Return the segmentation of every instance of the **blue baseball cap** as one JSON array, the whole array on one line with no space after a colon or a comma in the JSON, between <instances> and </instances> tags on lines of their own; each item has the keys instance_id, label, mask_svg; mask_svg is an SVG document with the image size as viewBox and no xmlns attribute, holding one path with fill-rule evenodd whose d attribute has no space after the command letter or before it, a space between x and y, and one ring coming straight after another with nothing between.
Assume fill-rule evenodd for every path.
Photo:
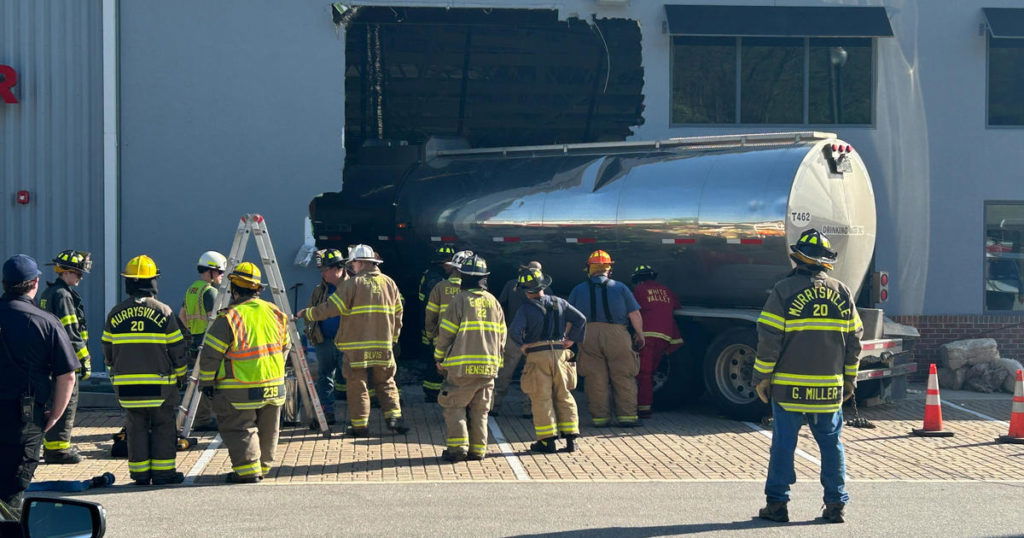
<instances>
[{"instance_id":1,"label":"blue baseball cap","mask_svg":"<svg viewBox=\"0 0 1024 538\"><path fill-rule=\"evenodd\" d=\"M5 261L2 270L2 278L5 283L13 284L33 280L42 274L38 267L37 262L29 256L22 254L18 254Z\"/></svg>"}]
</instances>

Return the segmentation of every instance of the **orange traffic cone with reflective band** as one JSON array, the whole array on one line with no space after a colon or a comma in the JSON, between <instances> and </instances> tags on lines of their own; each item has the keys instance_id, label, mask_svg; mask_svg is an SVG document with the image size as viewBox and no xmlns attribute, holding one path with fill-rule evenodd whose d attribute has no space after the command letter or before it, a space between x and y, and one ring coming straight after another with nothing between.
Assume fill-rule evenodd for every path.
<instances>
[{"instance_id":1,"label":"orange traffic cone with reflective band","mask_svg":"<svg viewBox=\"0 0 1024 538\"><path fill-rule=\"evenodd\" d=\"M916 429L912 430L911 434L916 436L931 437L950 437L955 436L953 432L943 430L941 405L936 365L934 363L930 365L927 388L924 420L922 429Z\"/></svg>"},{"instance_id":2,"label":"orange traffic cone with reflective band","mask_svg":"<svg viewBox=\"0 0 1024 538\"><path fill-rule=\"evenodd\" d=\"M1015 388L1011 412L1011 416L1008 435L1000 436L996 441L1002 443L1024 444L1024 371L1017 369L1016 376Z\"/></svg>"}]
</instances>

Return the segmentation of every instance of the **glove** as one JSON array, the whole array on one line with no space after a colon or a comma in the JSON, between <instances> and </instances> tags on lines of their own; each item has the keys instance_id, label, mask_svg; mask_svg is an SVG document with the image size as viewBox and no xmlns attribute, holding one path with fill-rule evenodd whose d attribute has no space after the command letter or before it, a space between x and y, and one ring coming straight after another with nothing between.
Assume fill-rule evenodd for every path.
<instances>
[{"instance_id":1,"label":"glove","mask_svg":"<svg viewBox=\"0 0 1024 538\"><path fill-rule=\"evenodd\" d=\"M78 372L79 380L83 381L88 380L91 376L91 358L87 357L81 361L81 366Z\"/></svg>"},{"instance_id":2,"label":"glove","mask_svg":"<svg viewBox=\"0 0 1024 538\"><path fill-rule=\"evenodd\" d=\"M212 399L214 395L215 391L215 390L213 386L205 386L200 388L200 390L203 395L204 396Z\"/></svg>"},{"instance_id":3,"label":"glove","mask_svg":"<svg viewBox=\"0 0 1024 538\"><path fill-rule=\"evenodd\" d=\"M765 404L769 403L769 392L771 383L770 379L766 378L759 382L755 387L755 391L759 399Z\"/></svg>"},{"instance_id":4,"label":"glove","mask_svg":"<svg viewBox=\"0 0 1024 538\"><path fill-rule=\"evenodd\" d=\"M645 345L645 338L643 334L637 333L633 335L633 349L636 351L642 350Z\"/></svg>"},{"instance_id":5,"label":"glove","mask_svg":"<svg viewBox=\"0 0 1024 538\"><path fill-rule=\"evenodd\" d=\"M844 402L848 400L854 396L855 390L855 386L853 382L849 381L844 381L843 388L844 395L843 396L843 400Z\"/></svg>"}]
</instances>

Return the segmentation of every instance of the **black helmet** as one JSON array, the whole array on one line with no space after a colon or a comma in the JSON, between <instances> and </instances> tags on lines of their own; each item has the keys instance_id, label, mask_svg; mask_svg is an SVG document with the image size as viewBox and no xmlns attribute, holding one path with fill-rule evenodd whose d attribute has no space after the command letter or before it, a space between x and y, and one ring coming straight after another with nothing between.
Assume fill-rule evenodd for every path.
<instances>
[{"instance_id":1,"label":"black helmet","mask_svg":"<svg viewBox=\"0 0 1024 538\"><path fill-rule=\"evenodd\" d=\"M345 258L339 249L324 249L322 250L318 250L315 254L315 260L318 268L329 267L343 267L345 262Z\"/></svg>"},{"instance_id":2,"label":"black helmet","mask_svg":"<svg viewBox=\"0 0 1024 538\"><path fill-rule=\"evenodd\" d=\"M452 244L444 244L436 249L433 253L431 259L432 263L442 263L450 261L456 252Z\"/></svg>"},{"instance_id":3,"label":"black helmet","mask_svg":"<svg viewBox=\"0 0 1024 538\"><path fill-rule=\"evenodd\" d=\"M657 273L652 266L644 264L636 266L633 271L632 278L635 282L638 278L646 277L655 278L657 277Z\"/></svg>"},{"instance_id":4,"label":"black helmet","mask_svg":"<svg viewBox=\"0 0 1024 538\"><path fill-rule=\"evenodd\" d=\"M521 272L517 280L516 288L531 293L537 293L547 288L551 285L552 281L551 277L543 274L540 270L534 269L528 269Z\"/></svg>"},{"instance_id":5,"label":"black helmet","mask_svg":"<svg viewBox=\"0 0 1024 538\"><path fill-rule=\"evenodd\" d=\"M821 266L829 270L833 270L833 264L837 261L838 253L832 249L831 243L825 235L812 228L802 233L796 244L790 247L791 251L790 256L799 263L809 265L816 265Z\"/></svg>"},{"instance_id":6,"label":"black helmet","mask_svg":"<svg viewBox=\"0 0 1024 538\"><path fill-rule=\"evenodd\" d=\"M485 259L477 255L472 255L467 258L458 266L458 270L461 275L482 277L490 274Z\"/></svg>"},{"instance_id":7,"label":"black helmet","mask_svg":"<svg viewBox=\"0 0 1024 538\"><path fill-rule=\"evenodd\" d=\"M83 251L69 250L62 250L48 265L54 265L61 269L77 271L83 274L89 273L92 267L91 253Z\"/></svg>"}]
</instances>

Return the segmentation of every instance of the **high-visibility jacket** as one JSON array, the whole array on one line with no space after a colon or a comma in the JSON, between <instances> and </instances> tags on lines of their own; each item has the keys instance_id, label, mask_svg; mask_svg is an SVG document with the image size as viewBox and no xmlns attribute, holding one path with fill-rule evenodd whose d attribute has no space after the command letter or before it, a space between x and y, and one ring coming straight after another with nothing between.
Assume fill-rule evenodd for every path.
<instances>
[{"instance_id":1,"label":"high-visibility jacket","mask_svg":"<svg viewBox=\"0 0 1024 538\"><path fill-rule=\"evenodd\" d=\"M56 316L67 333L73 349L80 362L86 365L90 360L90 355L87 347L88 333L84 309L80 294L59 277L54 283L50 283L40 296L39 301L40 308L51 313Z\"/></svg>"},{"instance_id":2,"label":"high-visibility jacket","mask_svg":"<svg viewBox=\"0 0 1024 538\"><path fill-rule=\"evenodd\" d=\"M839 410L842 403L843 379L855 384L859 361L863 327L848 286L822 272L796 269L787 277L776 284L769 296L757 322L758 344L753 380L757 383L766 378L771 378L773 399L786 411L812 413L831 413Z\"/></svg>"},{"instance_id":3,"label":"high-visibility jacket","mask_svg":"<svg viewBox=\"0 0 1024 538\"><path fill-rule=\"evenodd\" d=\"M108 314L102 337L105 359L119 403L125 408L160 407L167 398L176 397L178 377L186 375L187 346L171 308L152 297L132 297L115 306Z\"/></svg>"},{"instance_id":4,"label":"high-visibility jacket","mask_svg":"<svg viewBox=\"0 0 1024 538\"><path fill-rule=\"evenodd\" d=\"M432 343L438 334L439 324L443 315L447 310L452 299L461 292L461 277L457 274L453 274L448 279L438 282L431 291L425 309L424 338L426 343Z\"/></svg>"},{"instance_id":5,"label":"high-visibility jacket","mask_svg":"<svg viewBox=\"0 0 1024 538\"><path fill-rule=\"evenodd\" d=\"M207 307L208 294L210 305L214 304L219 291L207 281L200 279L192 284L186 291L184 304L186 325L189 332L192 336L201 336L206 332L209 321L209 311Z\"/></svg>"},{"instance_id":6,"label":"high-visibility jacket","mask_svg":"<svg viewBox=\"0 0 1024 538\"><path fill-rule=\"evenodd\" d=\"M341 316L342 320L335 339L336 348L345 353L345 360L351 368L365 368L377 366L390 366L394 361L392 347L398 340L402 325L403 308L401 295L394 281L374 267L342 282L326 303L306 309L304 314L307 321L318 321L335 316Z\"/></svg>"},{"instance_id":7,"label":"high-visibility jacket","mask_svg":"<svg viewBox=\"0 0 1024 538\"><path fill-rule=\"evenodd\" d=\"M448 378L477 377L495 377L503 363L503 352L507 335L504 314L496 298L487 291L480 289L464 290L454 297L441 319L440 330L436 339L434 357L446 370Z\"/></svg>"},{"instance_id":8,"label":"high-visibility jacket","mask_svg":"<svg viewBox=\"0 0 1024 538\"><path fill-rule=\"evenodd\" d=\"M206 332L200 357L200 386L212 386L219 392L223 392L227 399L235 409L257 409L267 405L281 406L285 401L285 358L290 350L290 341L287 328L288 317L274 304L255 297L227 307L221 312Z\"/></svg>"},{"instance_id":9,"label":"high-visibility jacket","mask_svg":"<svg viewBox=\"0 0 1024 538\"><path fill-rule=\"evenodd\" d=\"M678 298L670 289L654 280L646 280L636 285L633 293L640 307L645 338L656 338L664 340L670 344L667 354L675 351L682 343L679 327L675 320L674 312L681 307Z\"/></svg>"}]
</instances>

